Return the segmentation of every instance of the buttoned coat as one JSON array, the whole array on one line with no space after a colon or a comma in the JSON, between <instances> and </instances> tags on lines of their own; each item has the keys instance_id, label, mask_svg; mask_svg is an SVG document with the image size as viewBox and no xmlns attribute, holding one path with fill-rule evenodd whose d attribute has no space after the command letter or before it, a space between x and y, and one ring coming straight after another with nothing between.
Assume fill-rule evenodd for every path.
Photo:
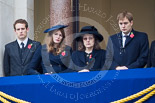
<instances>
[{"instance_id":1,"label":"buttoned coat","mask_svg":"<svg viewBox=\"0 0 155 103\"><path fill-rule=\"evenodd\" d=\"M130 69L133 68L142 68L146 65L148 56L149 49L149 45L148 38L147 34L143 32L140 32L133 30L131 31L132 35L130 34L126 39L125 43L125 47L122 46L122 32L118 33L119 34L115 34L111 36L110 36L108 41L106 53L107 53L106 56L105 68L109 70L110 69L114 69L118 66L125 66Z\"/></svg>"},{"instance_id":2,"label":"buttoned coat","mask_svg":"<svg viewBox=\"0 0 155 103\"><path fill-rule=\"evenodd\" d=\"M86 59L85 52L83 51L77 51L73 52L72 57L72 61L70 65L70 69L72 69L74 71L78 71L83 69L87 69L91 71L102 70L103 66L104 66L105 58L105 50L99 49L101 50L96 50L94 49L92 53L92 57L90 62L87 64Z\"/></svg>"},{"instance_id":3,"label":"buttoned coat","mask_svg":"<svg viewBox=\"0 0 155 103\"><path fill-rule=\"evenodd\" d=\"M36 51L29 66L28 67L28 73L29 75L40 74L37 69L38 65L40 65L40 63L43 71L43 73L56 73L65 72L65 70L67 70L69 64L72 51L71 47L67 46L65 48L59 55L55 55L52 53L47 52L47 46L45 45L43 45L39 47Z\"/></svg>"},{"instance_id":4,"label":"buttoned coat","mask_svg":"<svg viewBox=\"0 0 155 103\"><path fill-rule=\"evenodd\" d=\"M20 52L20 48L18 43L17 40L7 44L6 46L5 44L5 48L4 57L3 64L4 72L5 76L11 76L24 75L28 74L26 73L27 71L27 67L30 62L35 51L38 47L39 47L40 43L32 40L30 39L29 38L26 46L24 52L23 58L21 60Z\"/></svg>"}]
</instances>

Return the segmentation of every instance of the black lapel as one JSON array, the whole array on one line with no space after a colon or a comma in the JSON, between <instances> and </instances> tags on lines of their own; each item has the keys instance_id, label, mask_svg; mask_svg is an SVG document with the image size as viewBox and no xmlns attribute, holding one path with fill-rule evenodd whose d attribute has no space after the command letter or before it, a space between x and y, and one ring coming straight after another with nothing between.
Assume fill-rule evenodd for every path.
<instances>
[{"instance_id":1,"label":"black lapel","mask_svg":"<svg viewBox=\"0 0 155 103\"><path fill-rule=\"evenodd\" d=\"M28 39L28 41L24 51L24 55L22 61L22 63L24 63L27 57L30 52L30 49L32 49L31 47L29 50L28 45L31 45L32 41L33 40ZM32 46L33 46L33 45L32 44Z\"/></svg>"},{"instance_id":2,"label":"black lapel","mask_svg":"<svg viewBox=\"0 0 155 103\"><path fill-rule=\"evenodd\" d=\"M78 56L81 62L82 61L85 65L86 61L85 52L84 51L82 52L78 52ZM93 50L92 55L92 61L97 55L96 51L98 50Z\"/></svg>"},{"instance_id":3,"label":"black lapel","mask_svg":"<svg viewBox=\"0 0 155 103\"><path fill-rule=\"evenodd\" d=\"M78 52L78 56L81 61L85 64L86 62L85 56L85 52L84 51L82 52Z\"/></svg>"},{"instance_id":4,"label":"black lapel","mask_svg":"<svg viewBox=\"0 0 155 103\"><path fill-rule=\"evenodd\" d=\"M95 61L95 59L97 55L97 50L93 49L92 56L90 63L93 63L91 62Z\"/></svg>"},{"instance_id":5,"label":"black lapel","mask_svg":"<svg viewBox=\"0 0 155 103\"><path fill-rule=\"evenodd\" d=\"M132 32L135 36L134 32L135 33L133 29L128 37L127 35L127 37L125 43L125 47L129 44L134 37L130 37L130 36Z\"/></svg>"},{"instance_id":6,"label":"black lapel","mask_svg":"<svg viewBox=\"0 0 155 103\"><path fill-rule=\"evenodd\" d=\"M119 48L123 48L122 41L122 32L121 32L117 34L117 39L113 40L115 41L113 45L118 45Z\"/></svg>"},{"instance_id":7,"label":"black lapel","mask_svg":"<svg viewBox=\"0 0 155 103\"><path fill-rule=\"evenodd\" d=\"M92 56L92 58L95 58L97 55L97 50L93 49Z\"/></svg>"},{"instance_id":8,"label":"black lapel","mask_svg":"<svg viewBox=\"0 0 155 103\"><path fill-rule=\"evenodd\" d=\"M17 61L21 62L20 49L19 45L17 41L17 40L13 42L13 47L12 51L15 56L17 60Z\"/></svg>"},{"instance_id":9,"label":"black lapel","mask_svg":"<svg viewBox=\"0 0 155 103\"><path fill-rule=\"evenodd\" d=\"M95 64L97 54L97 50L93 49L92 56L92 58L90 60L89 65L87 65L87 68L92 69L94 66L94 62Z\"/></svg>"}]
</instances>

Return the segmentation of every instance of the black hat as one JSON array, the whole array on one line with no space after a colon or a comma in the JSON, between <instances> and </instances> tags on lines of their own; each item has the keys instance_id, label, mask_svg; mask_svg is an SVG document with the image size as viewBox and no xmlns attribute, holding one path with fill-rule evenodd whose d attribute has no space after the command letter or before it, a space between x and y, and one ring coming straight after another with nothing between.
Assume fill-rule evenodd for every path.
<instances>
[{"instance_id":1,"label":"black hat","mask_svg":"<svg viewBox=\"0 0 155 103\"><path fill-rule=\"evenodd\" d=\"M76 34L75 39L77 40L82 36L85 34L93 34L99 41L100 43L103 39L103 37L94 26L84 26L79 33Z\"/></svg>"},{"instance_id":2,"label":"black hat","mask_svg":"<svg viewBox=\"0 0 155 103\"><path fill-rule=\"evenodd\" d=\"M64 28L68 27L68 25L58 25L54 26L50 28L45 30L44 33L47 33L51 31Z\"/></svg>"}]
</instances>

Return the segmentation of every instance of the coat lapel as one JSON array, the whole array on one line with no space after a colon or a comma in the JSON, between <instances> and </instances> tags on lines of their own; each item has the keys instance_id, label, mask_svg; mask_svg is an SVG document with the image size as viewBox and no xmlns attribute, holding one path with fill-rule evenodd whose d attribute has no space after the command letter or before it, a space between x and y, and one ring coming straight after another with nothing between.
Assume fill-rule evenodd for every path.
<instances>
[{"instance_id":1,"label":"coat lapel","mask_svg":"<svg viewBox=\"0 0 155 103\"><path fill-rule=\"evenodd\" d=\"M79 59L85 64L86 64L86 58L85 60L86 56L85 58L85 52L79 52L78 55ZM96 54L96 50L93 50L92 55L92 60L91 60L92 62L94 58L95 60Z\"/></svg>"},{"instance_id":2,"label":"coat lapel","mask_svg":"<svg viewBox=\"0 0 155 103\"><path fill-rule=\"evenodd\" d=\"M97 54L97 50L93 49L92 56L92 58L96 58Z\"/></svg>"},{"instance_id":3,"label":"coat lapel","mask_svg":"<svg viewBox=\"0 0 155 103\"><path fill-rule=\"evenodd\" d=\"M86 62L85 56L85 52L78 52L78 56L81 61L85 64Z\"/></svg>"},{"instance_id":4,"label":"coat lapel","mask_svg":"<svg viewBox=\"0 0 155 103\"><path fill-rule=\"evenodd\" d=\"M97 50L93 49L92 56L92 58L90 60L89 65L87 65L87 68L91 68L90 69L94 67L95 64L94 64L97 58Z\"/></svg>"},{"instance_id":5,"label":"coat lapel","mask_svg":"<svg viewBox=\"0 0 155 103\"><path fill-rule=\"evenodd\" d=\"M123 48L122 41L122 32L121 32L117 34L117 39L115 39L115 43L114 44L118 45L119 48ZM117 40L119 41L116 41Z\"/></svg>"},{"instance_id":6,"label":"coat lapel","mask_svg":"<svg viewBox=\"0 0 155 103\"><path fill-rule=\"evenodd\" d=\"M93 49L92 56L92 58L90 60L90 64L94 63L95 60L97 55L97 50Z\"/></svg>"},{"instance_id":7,"label":"coat lapel","mask_svg":"<svg viewBox=\"0 0 155 103\"><path fill-rule=\"evenodd\" d=\"M30 45L32 42L32 40L28 39L28 42L25 48L24 55L22 61L23 65L27 57L30 52L30 48L29 50L28 45Z\"/></svg>"},{"instance_id":8,"label":"coat lapel","mask_svg":"<svg viewBox=\"0 0 155 103\"><path fill-rule=\"evenodd\" d=\"M131 33L135 34L134 33L134 30L132 30L129 36L127 36L125 43L125 47L131 42L134 37L130 37Z\"/></svg>"},{"instance_id":9,"label":"coat lapel","mask_svg":"<svg viewBox=\"0 0 155 103\"><path fill-rule=\"evenodd\" d=\"M21 62L20 52L20 48L18 44L17 40L13 42L13 47L12 51L15 56L17 60L17 61Z\"/></svg>"}]
</instances>

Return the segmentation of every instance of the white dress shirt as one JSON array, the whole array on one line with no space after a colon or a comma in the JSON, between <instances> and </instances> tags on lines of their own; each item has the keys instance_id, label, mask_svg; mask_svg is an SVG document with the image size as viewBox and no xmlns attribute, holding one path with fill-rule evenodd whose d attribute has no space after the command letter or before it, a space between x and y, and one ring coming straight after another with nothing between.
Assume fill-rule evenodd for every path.
<instances>
[{"instance_id":1,"label":"white dress shirt","mask_svg":"<svg viewBox=\"0 0 155 103\"><path fill-rule=\"evenodd\" d=\"M128 34L124 34L122 31L122 39L123 49L125 46L126 37L124 36L129 36L130 35L130 31Z\"/></svg>"},{"instance_id":2,"label":"white dress shirt","mask_svg":"<svg viewBox=\"0 0 155 103\"><path fill-rule=\"evenodd\" d=\"M22 41L18 39L17 40L18 43L20 48L22 48L21 42L22 43L23 42L24 43L24 47L27 45L28 39L27 37L24 41Z\"/></svg>"}]
</instances>

